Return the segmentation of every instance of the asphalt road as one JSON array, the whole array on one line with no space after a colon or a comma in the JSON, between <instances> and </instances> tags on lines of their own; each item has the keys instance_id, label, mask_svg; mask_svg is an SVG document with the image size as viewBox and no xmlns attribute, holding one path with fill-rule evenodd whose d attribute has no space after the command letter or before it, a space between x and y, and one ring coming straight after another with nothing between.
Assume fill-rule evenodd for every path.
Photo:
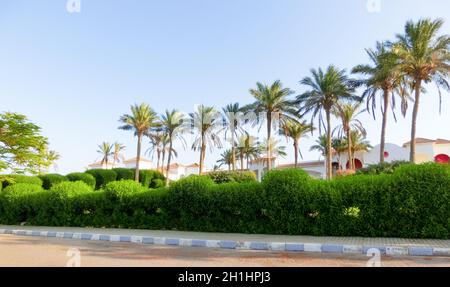
<instances>
[{"instance_id":1,"label":"asphalt road","mask_svg":"<svg viewBox=\"0 0 450 287\"><path fill-rule=\"evenodd\" d=\"M72 240L57 238L31 237L7 235L0 235L0 266L48 266L63 267L68 265L73 266L155 266L183 267L208 266L228 267L245 266L249 267L298 266L347 266L364 267L370 258L364 255L303 253L270 252L266 251L231 250L207 248L177 247L128 243L92 241ZM414 257L410 256L400 257L381 256L380 266L422 266L426 267L437 266L450 267L450 257Z\"/></svg>"}]
</instances>

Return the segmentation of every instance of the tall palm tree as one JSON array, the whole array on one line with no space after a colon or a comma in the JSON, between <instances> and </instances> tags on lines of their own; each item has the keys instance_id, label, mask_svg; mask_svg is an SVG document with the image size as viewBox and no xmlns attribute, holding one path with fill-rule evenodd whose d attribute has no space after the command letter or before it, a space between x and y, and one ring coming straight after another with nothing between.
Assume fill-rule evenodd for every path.
<instances>
[{"instance_id":1,"label":"tall palm tree","mask_svg":"<svg viewBox=\"0 0 450 287\"><path fill-rule=\"evenodd\" d=\"M121 159L124 160L124 158L122 152L126 149L125 145L122 144L118 142L115 142L113 145L113 166L116 163L120 162Z\"/></svg>"},{"instance_id":2,"label":"tall palm tree","mask_svg":"<svg viewBox=\"0 0 450 287\"><path fill-rule=\"evenodd\" d=\"M352 73L358 73L366 76L366 78L361 80L356 81L357 85L366 87L362 97L366 99L367 105L367 111L372 114L375 120L375 115L376 103L379 96L383 97L381 110L382 116L382 124L380 144L380 152L379 159L380 163L384 162L385 141L388 117L388 110L391 108L395 121L395 99L398 94L401 99L401 110L404 117L408 106L408 93L405 87L406 83L405 78L400 72L398 68L398 56L390 50L386 43L378 42L375 50L369 49L365 49L373 65L359 65L352 69Z\"/></svg>"},{"instance_id":3,"label":"tall palm tree","mask_svg":"<svg viewBox=\"0 0 450 287\"><path fill-rule=\"evenodd\" d=\"M233 158L232 151L230 150L226 150L219 156L221 156L219 160L217 160L217 163L219 163L219 167L221 167L223 165L227 165L228 169L228 171L230 171L233 164Z\"/></svg>"},{"instance_id":4,"label":"tall palm tree","mask_svg":"<svg viewBox=\"0 0 450 287\"><path fill-rule=\"evenodd\" d=\"M200 150L199 169L199 174L203 174L205 156L206 152L206 147L209 146L211 151L215 147L221 148L221 142L217 132L223 127L220 114L217 110L212 107L201 105L199 105L196 112L190 114L191 124L193 131L196 131L197 135L192 145L193 151Z\"/></svg>"},{"instance_id":5,"label":"tall palm tree","mask_svg":"<svg viewBox=\"0 0 450 287\"><path fill-rule=\"evenodd\" d=\"M354 88L350 85L350 81L346 74L345 70L340 70L333 66L329 66L325 72L320 68L317 70L311 69L312 77L306 77L299 82L310 89L297 97L297 101L300 105L300 110L303 114L308 113L312 113L311 124L317 116L319 120L319 132L321 132L321 128L325 125L322 112L325 112L326 132L327 147L326 152L326 171L327 179L331 179L332 175L331 141L331 117L332 111L340 100L347 99L357 99L353 94Z\"/></svg>"},{"instance_id":6,"label":"tall palm tree","mask_svg":"<svg viewBox=\"0 0 450 287\"><path fill-rule=\"evenodd\" d=\"M179 139L183 140L182 134L185 130L184 115L180 112L176 110L170 111L166 110L164 115L161 116L161 122L162 128L166 135L169 143L168 153L168 157L166 171L166 178L168 178L172 154L177 154L173 147L173 142L175 139Z\"/></svg>"},{"instance_id":7,"label":"tall palm tree","mask_svg":"<svg viewBox=\"0 0 450 287\"><path fill-rule=\"evenodd\" d=\"M109 159L113 154L113 145L108 143L109 142L104 142L100 145L98 145L98 148L97 153L101 154L102 158L101 160L101 164L106 166L107 169Z\"/></svg>"},{"instance_id":8,"label":"tall palm tree","mask_svg":"<svg viewBox=\"0 0 450 287\"><path fill-rule=\"evenodd\" d=\"M298 163L298 158L299 152L301 156L301 153L299 150L299 142L301 138L306 136L306 134L312 132L314 129L312 125L306 123L306 121L300 122L288 121L283 125L282 130L283 132L287 138L291 138L293 142L294 151L295 163L295 167L297 167Z\"/></svg>"},{"instance_id":9,"label":"tall palm tree","mask_svg":"<svg viewBox=\"0 0 450 287\"><path fill-rule=\"evenodd\" d=\"M243 122L242 114L243 108L239 106L239 103L235 103L233 104L229 104L222 109L225 122L226 126L225 127L225 139L228 131L231 136L231 142L232 146L231 150L232 154L232 168L234 172L236 164L236 155L235 140L237 136L237 132L241 129L241 125Z\"/></svg>"},{"instance_id":10,"label":"tall palm tree","mask_svg":"<svg viewBox=\"0 0 450 287\"><path fill-rule=\"evenodd\" d=\"M281 123L288 119L295 120L297 113L293 101L288 98L293 92L288 88L284 88L279 80L277 80L269 86L258 82L256 89L250 89L250 94L257 100L252 104L246 107L247 110L251 110L256 113L265 113L265 118L267 126L267 140L270 142L272 134L272 127L274 119L274 116L278 118ZM271 169L271 159L272 152L270 149L270 145L268 145L269 150L267 150L267 170Z\"/></svg>"},{"instance_id":11,"label":"tall palm tree","mask_svg":"<svg viewBox=\"0 0 450 287\"><path fill-rule=\"evenodd\" d=\"M366 132L361 121L357 119L357 116L366 110L360 110L361 102L357 102L355 103L338 103L333 111L333 112L336 117L341 119L342 124L336 127L334 131L338 131L338 137L342 138L344 133L348 142L349 142L348 147L347 154L349 165L349 169L353 170L355 169L353 155L351 151L351 140L352 138L350 134L352 130L356 130L360 132L365 136Z\"/></svg>"},{"instance_id":12,"label":"tall palm tree","mask_svg":"<svg viewBox=\"0 0 450 287\"><path fill-rule=\"evenodd\" d=\"M410 161L415 163L416 137L416 126L420 100L423 85L433 82L436 84L439 90L439 97L441 100L441 93L440 88L442 87L447 90L450 90L448 79L450 72L450 37L448 34L439 36L439 33L444 23L443 20L439 19L433 21L429 19L425 19L418 22L408 21L405 27L405 33L402 35L397 35L398 42L394 44L393 50L399 58L399 69L412 83L412 88L414 91L414 104L412 118L410 150Z\"/></svg>"},{"instance_id":13,"label":"tall palm tree","mask_svg":"<svg viewBox=\"0 0 450 287\"><path fill-rule=\"evenodd\" d=\"M139 183L139 166L141 154L142 138L145 134L148 134L150 129L158 126L158 118L157 113L148 105L144 103L139 105L135 105L131 106L131 114L125 114L121 116L119 121L123 124L119 129L128 130L133 130L135 135L138 139L137 148L136 164L135 175L135 180Z\"/></svg>"}]
</instances>

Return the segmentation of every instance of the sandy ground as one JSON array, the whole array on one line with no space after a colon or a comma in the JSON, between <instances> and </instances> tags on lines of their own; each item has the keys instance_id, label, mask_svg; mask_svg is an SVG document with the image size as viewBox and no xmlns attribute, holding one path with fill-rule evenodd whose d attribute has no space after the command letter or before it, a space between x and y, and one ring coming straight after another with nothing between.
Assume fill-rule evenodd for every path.
<instances>
[{"instance_id":1,"label":"sandy ground","mask_svg":"<svg viewBox=\"0 0 450 287\"><path fill-rule=\"evenodd\" d=\"M68 265L93 266L158 266L189 267L202 266L235 267L239 266L258 267L287 266L357 266L364 267L370 258L363 255L351 255L304 253L294 253L259 251L213 249L209 248L175 247L128 243L70 240L58 238L27 237L8 235L0 235L0 266L48 266L63 267ZM443 266L450 267L450 259L446 257L394 257L382 256L381 261L381 266Z\"/></svg>"}]
</instances>

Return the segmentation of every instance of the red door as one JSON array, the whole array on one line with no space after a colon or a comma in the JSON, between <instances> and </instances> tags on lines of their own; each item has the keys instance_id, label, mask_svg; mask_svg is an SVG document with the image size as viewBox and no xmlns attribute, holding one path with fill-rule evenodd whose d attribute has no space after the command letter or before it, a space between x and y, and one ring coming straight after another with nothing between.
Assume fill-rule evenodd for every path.
<instances>
[{"instance_id":1,"label":"red door","mask_svg":"<svg viewBox=\"0 0 450 287\"><path fill-rule=\"evenodd\" d=\"M448 163L446 164L450 163L450 157L448 155L444 154L440 154L436 156L435 157L435 162L438 163Z\"/></svg>"}]
</instances>

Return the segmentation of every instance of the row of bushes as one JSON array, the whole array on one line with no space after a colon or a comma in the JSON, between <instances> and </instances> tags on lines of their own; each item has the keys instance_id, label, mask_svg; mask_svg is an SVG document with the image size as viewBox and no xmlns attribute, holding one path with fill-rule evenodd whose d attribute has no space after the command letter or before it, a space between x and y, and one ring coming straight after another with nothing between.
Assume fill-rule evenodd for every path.
<instances>
[{"instance_id":1,"label":"row of bushes","mask_svg":"<svg viewBox=\"0 0 450 287\"><path fill-rule=\"evenodd\" d=\"M37 176L15 175L10 175L4 176L1 186L5 188L10 185L14 184L23 183L33 184L41 186L46 190L50 190L52 186L65 181L81 181L85 183L89 186L95 189L100 189L110 182L124 180L134 180L135 173L135 169L119 168L109 170L97 169L89 170L83 173L71 173L65 176L58 174L48 174ZM140 170L140 182L144 187L155 188L163 187L165 184L165 177L161 172L152 170Z\"/></svg>"},{"instance_id":2,"label":"row of bushes","mask_svg":"<svg viewBox=\"0 0 450 287\"><path fill-rule=\"evenodd\" d=\"M264 177L263 182L232 182L217 184L208 176L191 176L173 183L169 188L150 189L129 180L108 183L101 190L93 192L92 188L81 182L62 182L51 187L50 192L29 184L17 184L6 188L0 195L0 222L4 224L19 224L23 222L34 225L107 227L186 230L195 231L282 234L302 235L335 236L401 237L450 239L450 167L436 164L402 165L391 174L369 175L356 175L329 181L313 179L299 169L271 171Z\"/></svg>"}]
</instances>

